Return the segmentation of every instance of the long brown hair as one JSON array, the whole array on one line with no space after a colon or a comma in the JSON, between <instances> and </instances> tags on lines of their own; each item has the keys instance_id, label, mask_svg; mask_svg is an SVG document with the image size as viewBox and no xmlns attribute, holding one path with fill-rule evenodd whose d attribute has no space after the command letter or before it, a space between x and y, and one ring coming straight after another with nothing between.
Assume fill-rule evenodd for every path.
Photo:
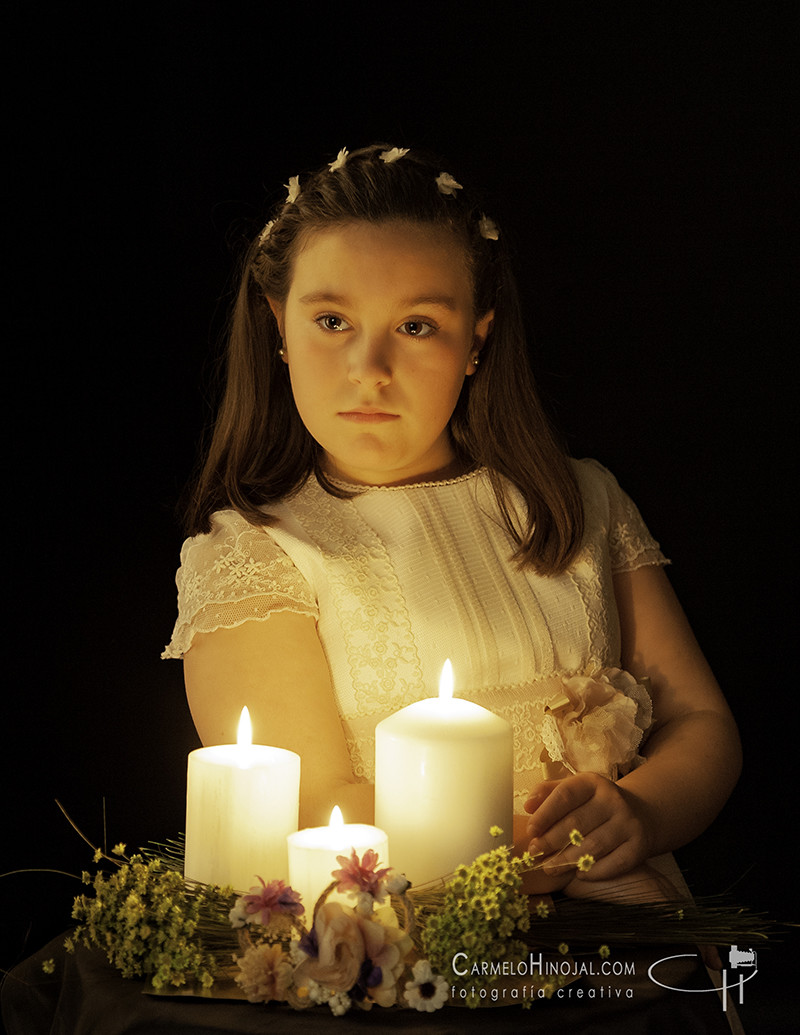
<instances>
[{"instance_id":1,"label":"long brown hair","mask_svg":"<svg viewBox=\"0 0 800 1035\"><path fill-rule=\"evenodd\" d=\"M504 520L518 547L516 559L545 575L564 571L578 551L583 531L583 507L572 467L540 404L529 366L516 287L502 235L496 238L472 192L464 186L443 194L435 182L444 165L414 149L387 162L388 145L374 145L349 154L344 164L333 171L327 166L299 181L299 195L278 205L267 228L252 242L245 256L229 328L224 393L204 465L194 485L187 511L187 529L190 535L209 531L212 512L231 506L255 526L269 524L269 506L294 494L313 473L328 492L341 497L350 494L330 482L321 466L321 450L302 423L293 400L290 382L279 354L280 334L266 297L284 303L291 284L293 260L302 234L355 221L402 221L435 226L450 231L463 246L473 284L476 320L494 309L493 323L481 353L481 366L466 380L449 425L456 454L468 467L486 467ZM508 481L517 487L528 508L521 528L509 502Z\"/></svg>"}]
</instances>

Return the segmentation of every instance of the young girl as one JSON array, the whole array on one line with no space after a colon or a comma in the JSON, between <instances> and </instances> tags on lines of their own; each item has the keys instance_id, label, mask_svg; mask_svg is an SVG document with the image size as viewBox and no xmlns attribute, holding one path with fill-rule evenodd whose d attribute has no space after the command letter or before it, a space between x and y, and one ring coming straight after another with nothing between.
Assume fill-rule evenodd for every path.
<instances>
[{"instance_id":1,"label":"young girl","mask_svg":"<svg viewBox=\"0 0 800 1035\"><path fill-rule=\"evenodd\" d=\"M226 389L207 457L192 499L178 580L179 618L165 657L183 657L188 698L203 743L229 742L242 705L248 704L260 741L294 750L302 757L301 826L324 824L337 802L350 822L372 820L375 725L408 703L435 693L443 660L452 659L459 693L511 721L515 748L515 842L546 860L538 890L595 891L698 835L721 809L739 774L740 754L735 724L662 570L666 562L631 501L599 463L568 459L549 428L532 384L515 287L502 235L492 220L442 165L413 150L378 145L340 156L311 176L297 177L246 255L230 330ZM585 874L574 871L579 853L597 860ZM575 827L585 836L580 848L569 843Z\"/></svg>"}]
</instances>

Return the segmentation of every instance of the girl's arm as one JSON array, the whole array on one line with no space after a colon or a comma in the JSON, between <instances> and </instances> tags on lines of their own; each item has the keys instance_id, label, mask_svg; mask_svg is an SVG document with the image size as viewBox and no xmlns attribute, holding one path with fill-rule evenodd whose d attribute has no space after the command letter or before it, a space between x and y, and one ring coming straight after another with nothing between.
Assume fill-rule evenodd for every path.
<instances>
[{"instance_id":1,"label":"girl's arm","mask_svg":"<svg viewBox=\"0 0 800 1035\"><path fill-rule=\"evenodd\" d=\"M329 668L313 618L280 611L264 621L249 621L237 627L196 635L189 651L184 655L184 671L187 695L194 722L203 744L234 743L242 706L247 706L253 722L254 742L294 750L301 758L300 827L327 825L333 805L340 805L346 822L372 822L374 806L374 787L355 781L335 700Z\"/></svg>"},{"instance_id":2,"label":"girl's arm","mask_svg":"<svg viewBox=\"0 0 800 1035\"><path fill-rule=\"evenodd\" d=\"M703 832L724 805L741 770L741 749L735 722L662 568L650 566L614 577L622 634L622 666L636 676L650 676L653 692L654 726L642 752L648 761L615 783L594 774L584 773L536 786L525 808L533 814L529 824L532 851L549 855L562 849L574 827L585 836L581 848L570 848L557 862L574 861L580 854L591 853L597 861L585 875L588 880L615 878L652 856L677 848Z\"/></svg>"}]
</instances>

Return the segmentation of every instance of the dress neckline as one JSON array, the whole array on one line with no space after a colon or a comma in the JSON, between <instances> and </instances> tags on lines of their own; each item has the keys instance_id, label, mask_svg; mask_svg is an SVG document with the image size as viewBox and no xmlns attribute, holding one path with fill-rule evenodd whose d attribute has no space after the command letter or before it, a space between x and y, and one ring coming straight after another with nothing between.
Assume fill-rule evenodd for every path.
<instances>
[{"instance_id":1,"label":"dress neckline","mask_svg":"<svg viewBox=\"0 0 800 1035\"><path fill-rule=\"evenodd\" d=\"M328 476L328 481L335 486L361 495L367 492L395 492L408 490L437 488L443 486L448 486L470 481L485 473L486 467L480 466L459 475L448 478L427 480L396 485L369 485L353 483L336 477Z\"/></svg>"}]
</instances>

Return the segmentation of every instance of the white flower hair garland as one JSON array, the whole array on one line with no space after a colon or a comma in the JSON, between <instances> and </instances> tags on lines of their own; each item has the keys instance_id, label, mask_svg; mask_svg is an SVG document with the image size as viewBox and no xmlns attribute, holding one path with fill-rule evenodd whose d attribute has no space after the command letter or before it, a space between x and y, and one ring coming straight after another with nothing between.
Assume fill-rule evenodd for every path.
<instances>
[{"instance_id":1,"label":"white flower hair garland","mask_svg":"<svg viewBox=\"0 0 800 1035\"><path fill-rule=\"evenodd\" d=\"M482 215L479 221L479 232L484 239L495 240L499 240L499 231L497 226L493 220L485 215Z\"/></svg>"},{"instance_id":2,"label":"white flower hair garland","mask_svg":"<svg viewBox=\"0 0 800 1035\"><path fill-rule=\"evenodd\" d=\"M333 162L329 163L329 168L330 172L334 172L344 167L349 153L348 149L343 147L338 153L337 157Z\"/></svg>"},{"instance_id":3,"label":"white flower hair garland","mask_svg":"<svg viewBox=\"0 0 800 1035\"><path fill-rule=\"evenodd\" d=\"M379 156L380 160L387 164L393 163L404 156L409 152L409 148L403 148L393 147L391 149L381 152Z\"/></svg>"},{"instance_id":4,"label":"white flower hair garland","mask_svg":"<svg viewBox=\"0 0 800 1035\"><path fill-rule=\"evenodd\" d=\"M285 185L288 192L286 200L287 205L295 203L301 192L299 180L299 176L294 176L289 178L289 183Z\"/></svg>"},{"instance_id":5,"label":"white flower hair garland","mask_svg":"<svg viewBox=\"0 0 800 1035\"><path fill-rule=\"evenodd\" d=\"M259 245L263 247L269 237L270 234L275 222L274 220L270 220L265 226L261 232L259 236L258 241Z\"/></svg>"},{"instance_id":6,"label":"white flower hair garland","mask_svg":"<svg viewBox=\"0 0 800 1035\"><path fill-rule=\"evenodd\" d=\"M449 173L441 172L435 179L436 187L442 195L455 197L458 190L462 190L463 186ZM496 223L483 213L478 222L479 233L485 240L499 240L499 230ZM409 148L392 147L379 153L378 157L385 164L393 164L409 153ZM299 176L292 176L286 185L287 195L284 204L295 204L301 192ZM349 151L346 147L340 149L335 159L328 164L329 172L334 173L345 168L349 155ZM264 247L275 224L275 220L270 220L259 234L258 243L260 247Z\"/></svg>"},{"instance_id":7,"label":"white flower hair garland","mask_svg":"<svg viewBox=\"0 0 800 1035\"><path fill-rule=\"evenodd\" d=\"M446 172L442 172L436 179L436 183L439 190L442 194L454 196L456 191L463 189L462 185L455 180L452 175Z\"/></svg>"}]
</instances>

